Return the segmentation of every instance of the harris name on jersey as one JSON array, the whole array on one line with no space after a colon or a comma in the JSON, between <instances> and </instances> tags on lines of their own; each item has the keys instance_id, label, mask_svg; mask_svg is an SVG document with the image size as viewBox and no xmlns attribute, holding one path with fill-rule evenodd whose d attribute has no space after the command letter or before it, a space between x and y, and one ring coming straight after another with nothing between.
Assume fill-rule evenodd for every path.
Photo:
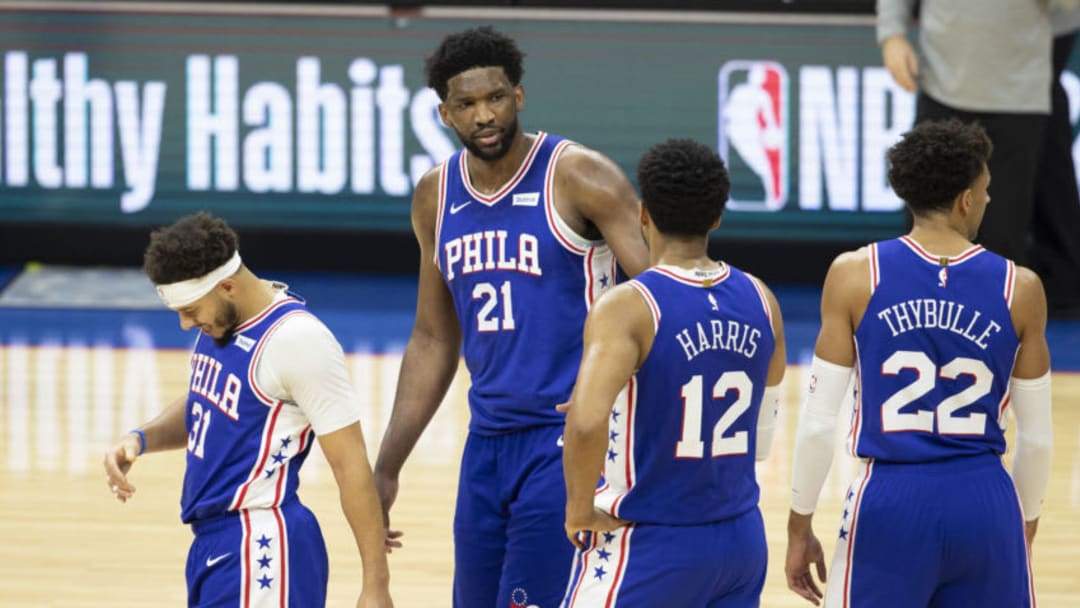
<instances>
[{"instance_id":1,"label":"harris name on jersey","mask_svg":"<svg viewBox=\"0 0 1080 608\"><path fill-rule=\"evenodd\" d=\"M711 350L722 350L734 352L741 354L748 358L752 358L757 351L758 341L762 334L760 330L746 323L733 320L725 320L714 319L709 321L707 325L697 321L693 326L685 328L675 334L675 338L683 349L688 361L692 360L701 353Z\"/></svg>"}]
</instances>

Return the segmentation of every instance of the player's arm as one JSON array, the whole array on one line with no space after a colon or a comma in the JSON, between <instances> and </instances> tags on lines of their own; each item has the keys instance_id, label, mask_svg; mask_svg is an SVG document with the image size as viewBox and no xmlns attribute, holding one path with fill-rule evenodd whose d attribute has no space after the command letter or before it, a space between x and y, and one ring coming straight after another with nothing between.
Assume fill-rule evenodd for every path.
<instances>
[{"instance_id":1,"label":"player's arm","mask_svg":"<svg viewBox=\"0 0 1080 608\"><path fill-rule=\"evenodd\" d=\"M907 29L912 20L915 0L877 0L876 22L876 38L882 50L883 63L898 84L909 92L914 92L917 86L918 68L918 59L913 47L907 38Z\"/></svg>"},{"instance_id":2,"label":"player's arm","mask_svg":"<svg viewBox=\"0 0 1080 608\"><path fill-rule=\"evenodd\" d=\"M382 510L376 490L362 430L359 423L360 411L358 399L349 377L342 348L327 328L313 317L305 315L290 318L271 335L258 363L257 378L261 385L277 398L295 402L307 417L338 484L340 505L354 536L363 564L363 597L385 602L389 600L389 575L387 562L385 529L381 517Z\"/></svg>"},{"instance_id":3,"label":"player's arm","mask_svg":"<svg viewBox=\"0 0 1080 608\"><path fill-rule=\"evenodd\" d=\"M800 413L794 449L791 509L788 524L788 545L785 569L789 588L816 606L823 594L810 573L810 565L815 564L819 581L824 582L826 574L822 548L812 529L812 516L832 461L837 414L849 385L855 359L854 330L857 324L856 311L864 310L869 297L868 253L866 248L840 255L829 268L823 288L821 307L821 325L810 370L811 380Z\"/></svg>"},{"instance_id":4,"label":"player's arm","mask_svg":"<svg viewBox=\"0 0 1080 608\"><path fill-rule=\"evenodd\" d=\"M1050 472L1053 439L1051 398L1050 357L1045 335L1047 315L1046 299L1042 284L1037 275L1028 269L1017 266L1016 282L1011 315L1020 341L1020 345L1010 383L1010 401L1017 423L1016 448L1012 466L1012 474L1022 507L1029 550L1036 532Z\"/></svg>"},{"instance_id":5,"label":"player's arm","mask_svg":"<svg viewBox=\"0 0 1080 608\"><path fill-rule=\"evenodd\" d=\"M439 406L454 376L459 362L462 335L450 293L434 260L436 255L435 229L438 199L439 168L435 168L424 176L417 185L412 204L412 225L421 250L416 315L413 330L404 352L390 421L383 437L375 468L376 481L386 516L396 497L399 473L405 461Z\"/></svg>"},{"instance_id":6,"label":"player's arm","mask_svg":"<svg viewBox=\"0 0 1080 608\"><path fill-rule=\"evenodd\" d=\"M125 477L138 456L144 453L172 450L185 447L187 442L187 433L185 423L187 396L186 394L174 401L154 419L138 427L145 437L145 446L142 439L136 432L130 432L121 437L105 454L104 463L108 483L117 499L124 502L133 495L135 488Z\"/></svg>"},{"instance_id":7,"label":"player's arm","mask_svg":"<svg viewBox=\"0 0 1080 608\"><path fill-rule=\"evenodd\" d=\"M565 426L563 464L567 490L566 520L565 524L568 538L581 549L578 532L610 530L623 523L594 508L594 495L604 463L608 440L608 422L615 399L644 359L652 343L654 332L652 316L642 296L630 285L624 283L598 300L586 319L582 360L571 399Z\"/></svg>"},{"instance_id":8,"label":"player's arm","mask_svg":"<svg viewBox=\"0 0 1080 608\"><path fill-rule=\"evenodd\" d=\"M555 191L559 199L570 201L576 213L597 228L612 251L624 273L632 277L647 269L649 260L641 228L641 205L632 185L619 167L610 159L600 153L583 146L572 145L567 147L559 157L555 179Z\"/></svg>"},{"instance_id":9,"label":"player's arm","mask_svg":"<svg viewBox=\"0 0 1080 608\"><path fill-rule=\"evenodd\" d=\"M771 449L780 403L780 384L786 371L786 344L781 309L774 295L766 285L755 277L751 277L761 288L770 311L775 347L769 366L764 394L759 412L756 430L756 439L755 460L762 461L768 457Z\"/></svg>"}]
</instances>

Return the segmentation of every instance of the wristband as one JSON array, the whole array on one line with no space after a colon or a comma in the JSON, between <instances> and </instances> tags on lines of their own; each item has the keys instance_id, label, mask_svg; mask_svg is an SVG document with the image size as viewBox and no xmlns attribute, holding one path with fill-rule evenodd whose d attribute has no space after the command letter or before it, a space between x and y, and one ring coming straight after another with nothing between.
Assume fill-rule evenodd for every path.
<instances>
[{"instance_id":1,"label":"wristband","mask_svg":"<svg viewBox=\"0 0 1080 608\"><path fill-rule=\"evenodd\" d=\"M138 429L133 429L128 433L135 434L139 437L140 441L140 450L138 455L142 455L146 450L146 438L145 434L142 430Z\"/></svg>"}]
</instances>

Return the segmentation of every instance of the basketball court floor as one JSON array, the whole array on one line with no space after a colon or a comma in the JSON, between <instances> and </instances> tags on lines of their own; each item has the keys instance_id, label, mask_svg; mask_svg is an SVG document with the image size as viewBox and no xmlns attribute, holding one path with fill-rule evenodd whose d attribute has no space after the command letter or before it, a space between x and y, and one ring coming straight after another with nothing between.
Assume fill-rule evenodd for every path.
<instances>
[{"instance_id":1,"label":"basketball court floor","mask_svg":"<svg viewBox=\"0 0 1080 608\"><path fill-rule=\"evenodd\" d=\"M140 457L130 476L138 491L126 505L116 502L107 488L101 464L103 451L117 436L155 414L166 403L187 390L187 352L195 335L181 332L175 315L163 309L138 271L48 268L0 269L0 607L132 607L185 605L184 563L191 534L178 520L183 451ZM468 421L465 398L468 382L463 365L446 399L403 472L392 525L405 531L405 547L390 555L394 598L398 608L449 606L452 565L451 523L459 460ZM402 349L411 330L415 278L286 273L261 275L290 282L345 346L364 412L363 422L372 458L389 416ZM1034 551L1034 569L1040 607L1080 607L1080 384L1080 321L1052 322L1049 333L1054 365L1055 452L1050 486ZM785 317L791 365L784 382L786 399L772 455L758 469L771 561L761 605L781 608L809 605L787 590L782 574L793 440L797 410L816 331L818 293L810 288L775 286ZM360 585L360 560L338 503L336 487L326 462L315 452L303 470L300 496L319 516L330 554L329 606L354 606ZM840 518L840 499L854 472L854 463L842 453L838 452L814 523L830 558Z\"/></svg>"}]
</instances>

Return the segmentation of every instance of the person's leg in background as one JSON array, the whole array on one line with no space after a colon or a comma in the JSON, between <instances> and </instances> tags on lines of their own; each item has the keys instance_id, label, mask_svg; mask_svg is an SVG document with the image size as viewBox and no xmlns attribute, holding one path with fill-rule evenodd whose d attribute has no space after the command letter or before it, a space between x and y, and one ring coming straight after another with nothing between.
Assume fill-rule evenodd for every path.
<instances>
[{"instance_id":1,"label":"person's leg in background","mask_svg":"<svg viewBox=\"0 0 1080 608\"><path fill-rule=\"evenodd\" d=\"M1032 225L1031 264L1044 281L1051 316L1080 316L1080 200L1072 154L1073 130L1070 119L1068 98L1060 80L1074 46L1076 32L1054 38L1053 50L1052 113L1048 120L1037 177Z\"/></svg>"}]
</instances>

